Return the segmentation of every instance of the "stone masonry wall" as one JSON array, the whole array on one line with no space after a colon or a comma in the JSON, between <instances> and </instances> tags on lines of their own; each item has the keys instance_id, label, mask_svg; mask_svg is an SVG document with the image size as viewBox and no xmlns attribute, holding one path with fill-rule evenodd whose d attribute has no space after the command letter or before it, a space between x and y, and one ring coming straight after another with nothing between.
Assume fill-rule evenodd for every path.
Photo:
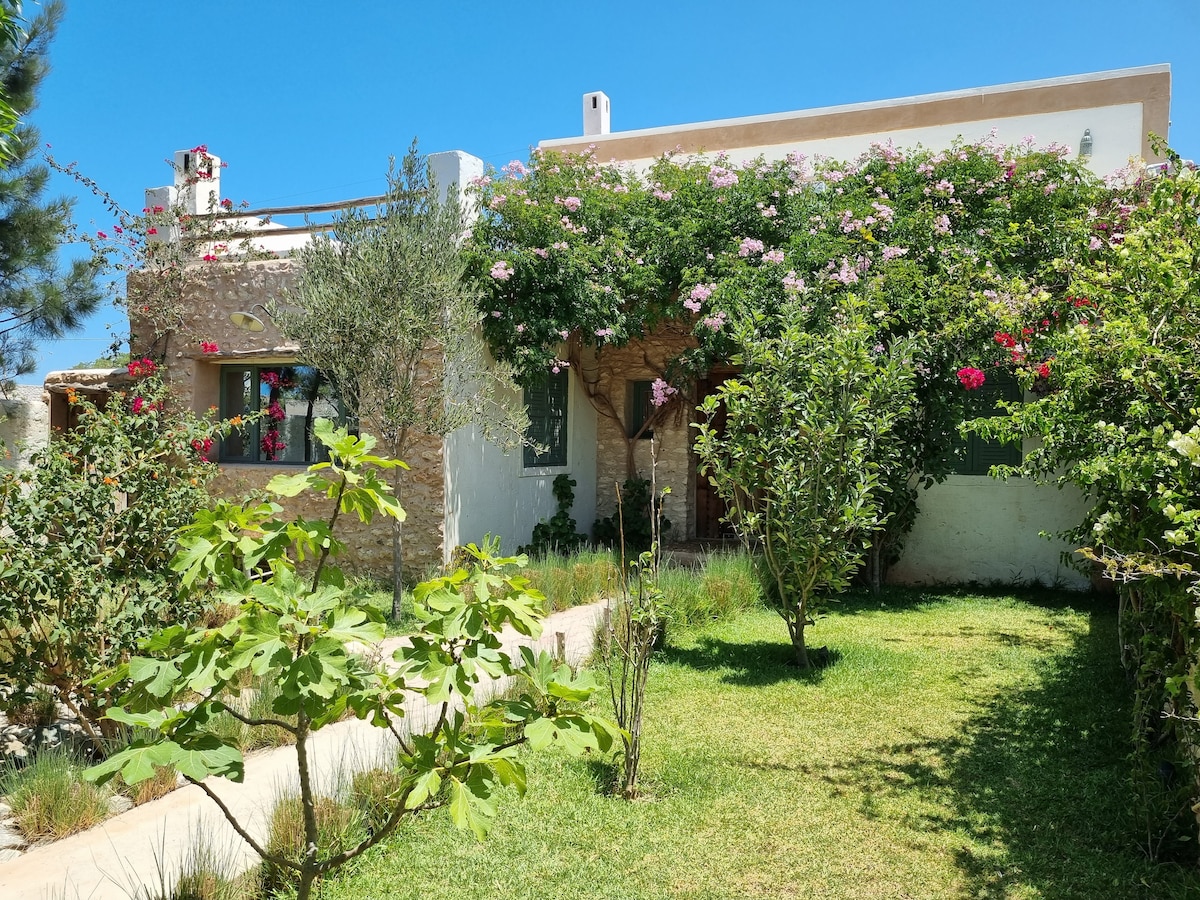
<instances>
[{"instance_id":1,"label":"stone masonry wall","mask_svg":"<svg viewBox=\"0 0 1200 900\"><path fill-rule=\"evenodd\" d=\"M685 349L695 345L690 333L681 328L667 326L641 340L622 347L606 347L594 362L582 362L580 371L593 396L598 398L597 515L601 517L611 515L616 507L614 484L622 484L628 475L628 442L625 436L631 382L662 377L667 362ZM692 397L676 397L663 411L662 417L653 428L658 459L656 473L658 489L669 486L672 492L664 500L664 515L673 523L666 540L680 540L695 535L694 509L695 465L692 452L689 424L694 418ZM649 479L651 471L651 440L641 439L635 442L633 461L635 473Z\"/></svg>"},{"instance_id":2,"label":"stone masonry wall","mask_svg":"<svg viewBox=\"0 0 1200 900\"><path fill-rule=\"evenodd\" d=\"M283 364L295 362L297 347L282 336L264 310L254 306L276 300L285 304L296 279L297 263L287 258L252 262L208 263L195 266L183 306L190 310L179 333L156 340L145 322L131 316L136 356L149 355L162 360L165 378L178 402L200 414L219 404L220 366L228 363ZM408 516L403 526L405 571L419 575L440 567L443 560L444 505L443 442L440 437L422 435L410 440L405 460L411 467L403 476L400 501ZM338 531L347 548L341 562L348 570L385 576L391 572L391 520L379 519L365 527L354 517L339 520ZM235 497L265 485L276 473L297 471L298 466L269 464L225 464L212 489L216 494ZM298 496L284 502L288 513L314 517L324 516L328 500ZM229 320L236 311L253 312L267 327L258 334L240 329ZM138 310L138 275L129 280L129 310ZM218 343L219 352L205 355L198 344L202 340Z\"/></svg>"},{"instance_id":3,"label":"stone masonry wall","mask_svg":"<svg viewBox=\"0 0 1200 900\"><path fill-rule=\"evenodd\" d=\"M26 463L32 453L46 446L49 438L49 407L42 387L35 385L18 385L7 400L0 397L0 467L15 468Z\"/></svg>"}]
</instances>

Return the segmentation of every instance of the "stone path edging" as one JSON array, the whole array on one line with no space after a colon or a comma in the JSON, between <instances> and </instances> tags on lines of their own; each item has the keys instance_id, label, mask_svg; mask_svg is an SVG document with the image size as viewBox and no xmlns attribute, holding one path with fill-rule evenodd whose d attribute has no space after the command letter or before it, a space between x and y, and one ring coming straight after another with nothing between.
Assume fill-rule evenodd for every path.
<instances>
[{"instance_id":1,"label":"stone path edging","mask_svg":"<svg viewBox=\"0 0 1200 900\"><path fill-rule=\"evenodd\" d=\"M87 831L31 850L0 864L0 898L7 900L123 900L152 896L176 879L198 835L227 861L230 871L244 871L257 864L258 859L199 788L190 785L111 818ZM259 840L264 836L274 802L295 780L295 750L291 746L247 757L244 781L238 785L215 777L207 783ZM356 771L394 758L395 741L387 731L355 719L328 726L315 734L310 743L310 760L315 760L317 784L332 784ZM510 653L524 643L554 653L561 650L571 664L581 664L591 654L605 603L567 609L545 619L542 637L535 643L508 628L501 636L505 649ZM432 723L432 713L419 697L406 706L408 727ZM386 656L401 639L384 641Z\"/></svg>"}]
</instances>

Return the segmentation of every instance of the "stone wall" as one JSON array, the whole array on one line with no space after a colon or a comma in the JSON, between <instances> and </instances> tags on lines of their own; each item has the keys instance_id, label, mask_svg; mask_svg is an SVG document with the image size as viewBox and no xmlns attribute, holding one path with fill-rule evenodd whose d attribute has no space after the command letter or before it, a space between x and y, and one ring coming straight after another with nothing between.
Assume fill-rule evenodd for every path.
<instances>
[{"instance_id":1,"label":"stone wall","mask_svg":"<svg viewBox=\"0 0 1200 900\"><path fill-rule=\"evenodd\" d=\"M135 337L136 356L144 354L162 359L165 377L179 403L199 414L219 405L220 366L233 363L286 364L295 362L297 347L282 336L265 311L255 305L276 301L285 305L295 282L297 263L287 258L252 262L206 263L192 267L184 305L189 311L179 332L157 340L145 322L135 319L130 325ZM411 467L403 476L400 500L408 515L403 528L405 571L420 575L440 567L443 561L444 507L443 439L423 435L410 440L405 460ZM342 562L349 571L387 576L391 570L391 520L380 519L366 527L356 519L339 521L338 534L347 546ZM277 473L298 471L295 465L261 464L225 464L212 489L218 494L236 497L263 486ZM300 496L284 503L289 513L321 518L326 501ZM252 332L236 327L229 318L233 312L251 312L266 324L262 332ZM139 278L133 275L129 282L129 309L138 310ZM200 340L217 343L220 351L207 355L200 349Z\"/></svg>"},{"instance_id":2,"label":"stone wall","mask_svg":"<svg viewBox=\"0 0 1200 900\"><path fill-rule=\"evenodd\" d=\"M31 454L37 450L45 447L48 441L50 427L48 402L42 387L35 385L17 385L7 399L0 399L0 467L15 468L27 462Z\"/></svg>"},{"instance_id":3,"label":"stone wall","mask_svg":"<svg viewBox=\"0 0 1200 900\"><path fill-rule=\"evenodd\" d=\"M652 380L662 377L668 361L695 344L690 332L680 327L665 326L646 338L623 347L606 347L591 361L586 360L578 367L598 412L597 433L597 517L611 516L616 507L614 484L622 483L629 475L630 455L626 431L632 382ZM694 397L676 397L661 413L653 429L657 458L656 480L659 490L669 485L671 492L664 501L664 515L673 523L666 540L681 540L695 535L694 500L696 468L691 446L690 422L694 420ZM651 440L641 439L634 442L632 461L634 474L649 478L651 471Z\"/></svg>"}]
</instances>

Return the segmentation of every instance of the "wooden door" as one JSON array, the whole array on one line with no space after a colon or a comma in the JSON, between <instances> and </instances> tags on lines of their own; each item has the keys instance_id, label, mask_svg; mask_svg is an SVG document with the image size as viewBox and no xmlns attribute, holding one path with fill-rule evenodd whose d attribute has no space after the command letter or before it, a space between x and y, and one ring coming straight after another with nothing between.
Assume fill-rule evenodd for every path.
<instances>
[{"instance_id":1,"label":"wooden door","mask_svg":"<svg viewBox=\"0 0 1200 900\"><path fill-rule=\"evenodd\" d=\"M700 540L719 540L733 537L734 533L730 526L722 521L727 511L726 505L713 487L708 477L697 470L695 482L696 538ZM700 403L709 395L714 394L723 382L733 376L734 372L723 372L713 371L697 383L697 399ZM726 417L723 404L710 421L719 435L724 432ZM699 466L698 458L694 463Z\"/></svg>"}]
</instances>

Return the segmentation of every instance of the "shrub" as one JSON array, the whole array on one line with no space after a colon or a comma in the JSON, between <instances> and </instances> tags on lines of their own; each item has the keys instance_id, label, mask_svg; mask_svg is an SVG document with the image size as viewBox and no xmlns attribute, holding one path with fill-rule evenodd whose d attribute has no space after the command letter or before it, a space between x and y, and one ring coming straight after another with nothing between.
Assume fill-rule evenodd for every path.
<instances>
[{"instance_id":1,"label":"shrub","mask_svg":"<svg viewBox=\"0 0 1200 900\"><path fill-rule=\"evenodd\" d=\"M610 594L620 574L610 551L580 551L569 555L551 553L531 563L527 570L527 576L532 586L546 596L546 612L556 611L599 601Z\"/></svg>"},{"instance_id":2,"label":"shrub","mask_svg":"<svg viewBox=\"0 0 1200 900\"><path fill-rule=\"evenodd\" d=\"M598 544L620 551L623 543L625 553L635 556L649 549L654 540L654 516L657 512L659 533L664 534L671 529L671 521L662 515L662 497L654 498L653 505L650 479L632 476L626 480L619 490L623 514L616 513L596 521L593 527L593 537Z\"/></svg>"},{"instance_id":3,"label":"shrub","mask_svg":"<svg viewBox=\"0 0 1200 900\"><path fill-rule=\"evenodd\" d=\"M39 753L30 764L20 769L9 767L3 776L3 789L22 835L29 841L56 839L88 829L109 816L111 791L88 782L82 777L83 765L80 759L69 751L57 748Z\"/></svg>"},{"instance_id":4,"label":"shrub","mask_svg":"<svg viewBox=\"0 0 1200 900\"><path fill-rule=\"evenodd\" d=\"M168 565L175 551L175 534L206 500L205 486L215 467L201 456L215 426L168 410L165 388L148 359L130 365L131 377L138 376L127 392L113 393L103 407L75 394L67 394L77 427L57 433L47 449L34 456L31 468L0 475L0 577L0 687L25 698L40 685L50 686L75 715L98 750L117 733L116 725L102 716L124 687L120 682L101 686L89 679L128 656L143 638L171 622L190 621L201 609L197 594L181 591L179 579Z\"/></svg>"},{"instance_id":5,"label":"shrub","mask_svg":"<svg viewBox=\"0 0 1200 900\"><path fill-rule=\"evenodd\" d=\"M706 419L699 427L696 449L702 468L729 509L729 520L752 551L764 599L786 622L798 667L811 667L804 630L815 621L819 604L848 587L876 534L887 521L883 498L888 490L880 474L894 450L893 425L909 413L914 374L902 345L873 348L866 304L848 299L836 314L842 325L826 336L806 331L806 307L794 303L786 325L777 336L764 337L750 324L738 330L742 375L726 381L701 407Z\"/></svg>"},{"instance_id":6,"label":"shrub","mask_svg":"<svg viewBox=\"0 0 1200 900\"><path fill-rule=\"evenodd\" d=\"M759 588L749 555L744 554L718 553L707 557L700 568L694 569L666 566L660 570L658 582L670 620L675 625L694 625L706 622L731 618L739 613L760 603Z\"/></svg>"},{"instance_id":7,"label":"shrub","mask_svg":"<svg viewBox=\"0 0 1200 900\"><path fill-rule=\"evenodd\" d=\"M577 482L566 474L559 474L553 481L552 490L557 506L555 514L548 520L543 520L534 527L530 544L519 548L519 552L528 554L535 557L542 557L549 553L569 554L587 542L587 535L578 532L576 522L570 515L574 502L574 488Z\"/></svg>"},{"instance_id":8,"label":"shrub","mask_svg":"<svg viewBox=\"0 0 1200 900\"><path fill-rule=\"evenodd\" d=\"M403 791L404 773L382 768L375 768L356 773L352 776L350 788L350 801L360 811L364 827L373 835L385 825L393 803Z\"/></svg>"},{"instance_id":9,"label":"shrub","mask_svg":"<svg viewBox=\"0 0 1200 900\"><path fill-rule=\"evenodd\" d=\"M53 691L43 686L39 685L34 687L30 694L14 694L4 700L2 706L5 716L10 724L38 730L51 726L58 720L57 698Z\"/></svg>"}]
</instances>

